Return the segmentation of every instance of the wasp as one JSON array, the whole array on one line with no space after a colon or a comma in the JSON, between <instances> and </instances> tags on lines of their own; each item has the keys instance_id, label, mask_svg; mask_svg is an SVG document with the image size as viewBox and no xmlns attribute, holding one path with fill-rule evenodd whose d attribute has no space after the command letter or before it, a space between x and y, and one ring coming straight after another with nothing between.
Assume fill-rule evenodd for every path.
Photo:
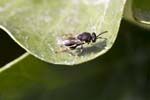
<instances>
[{"instance_id":1,"label":"wasp","mask_svg":"<svg viewBox=\"0 0 150 100\"><path fill-rule=\"evenodd\" d=\"M60 41L59 40L59 44L60 44L70 49L71 50L73 50L80 46L81 48L81 50L83 50L83 46L84 44L88 44L93 43L97 41L97 39L104 39L106 38L102 38L101 35L108 32L109 31L106 31L102 32L99 34L97 36L95 32L89 33L91 32L84 32L80 34L79 34L76 36L74 36L68 37ZM64 51L66 51L65 49Z\"/></svg>"}]
</instances>

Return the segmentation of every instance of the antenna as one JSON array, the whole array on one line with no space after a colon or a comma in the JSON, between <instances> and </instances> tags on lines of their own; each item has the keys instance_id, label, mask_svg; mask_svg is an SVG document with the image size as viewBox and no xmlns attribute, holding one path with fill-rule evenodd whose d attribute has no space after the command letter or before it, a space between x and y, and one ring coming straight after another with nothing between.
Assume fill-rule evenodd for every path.
<instances>
[{"instance_id":1,"label":"antenna","mask_svg":"<svg viewBox=\"0 0 150 100\"><path fill-rule=\"evenodd\" d=\"M102 32L98 35L96 36L97 38L101 35L108 32L109 31L106 31Z\"/></svg>"}]
</instances>

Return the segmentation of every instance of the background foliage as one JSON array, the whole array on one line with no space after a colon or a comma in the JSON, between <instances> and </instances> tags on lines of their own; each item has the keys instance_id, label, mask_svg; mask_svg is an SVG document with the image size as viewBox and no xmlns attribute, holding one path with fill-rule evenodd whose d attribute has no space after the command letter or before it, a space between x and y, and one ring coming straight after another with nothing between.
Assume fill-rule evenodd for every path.
<instances>
[{"instance_id":1,"label":"background foliage","mask_svg":"<svg viewBox=\"0 0 150 100\"><path fill-rule=\"evenodd\" d=\"M5 66L0 69L0 100L30 100L34 99L39 100L50 100L48 99L57 100L103 100L149 100L150 93L149 89L150 77L149 79L150 73L150 44L149 46L150 40L150 31L141 24L142 23L137 24L132 21L125 18L127 20L122 20L117 38L113 47L106 54L99 57L94 60L79 65L71 66L54 65L52 64L46 63L32 56L27 53L20 57L19 56L25 52L22 48L15 43L4 31L0 30L0 66ZM11 61L16 58L16 60Z\"/></svg>"}]
</instances>

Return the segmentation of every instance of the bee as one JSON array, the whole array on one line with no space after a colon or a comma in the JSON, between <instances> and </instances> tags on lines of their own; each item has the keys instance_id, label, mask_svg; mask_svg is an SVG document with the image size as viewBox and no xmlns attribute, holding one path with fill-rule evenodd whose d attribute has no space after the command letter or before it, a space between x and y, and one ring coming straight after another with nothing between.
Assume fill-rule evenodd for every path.
<instances>
[{"instance_id":1,"label":"bee","mask_svg":"<svg viewBox=\"0 0 150 100\"><path fill-rule=\"evenodd\" d=\"M81 48L81 50L83 50L83 46L84 44L88 44L96 42L97 39L106 39L99 36L101 36L101 35L108 32L109 31L106 31L102 32L99 34L97 36L95 32L89 33L91 32L84 32L80 34L79 34L76 36L72 37L68 37L60 41L59 40L59 44L60 44L70 49L71 50L73 50L80 46Z\"/></svg>"}]
</instances>

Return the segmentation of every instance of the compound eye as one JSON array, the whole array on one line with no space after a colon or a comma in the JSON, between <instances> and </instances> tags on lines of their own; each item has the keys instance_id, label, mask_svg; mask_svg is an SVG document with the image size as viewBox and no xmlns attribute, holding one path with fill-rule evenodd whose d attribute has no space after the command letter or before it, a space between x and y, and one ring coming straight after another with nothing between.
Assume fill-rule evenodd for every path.
<instances>
[{"instance_id":1,"label":"compound eye","mask_svg":"<svg viewBox=\"0 0 150 100\"><path fill-rule=\"evenodd\" d=\"M92 34L92 42L96 42L96 35L94 31Z\"/></svg>"}]
</instances>

